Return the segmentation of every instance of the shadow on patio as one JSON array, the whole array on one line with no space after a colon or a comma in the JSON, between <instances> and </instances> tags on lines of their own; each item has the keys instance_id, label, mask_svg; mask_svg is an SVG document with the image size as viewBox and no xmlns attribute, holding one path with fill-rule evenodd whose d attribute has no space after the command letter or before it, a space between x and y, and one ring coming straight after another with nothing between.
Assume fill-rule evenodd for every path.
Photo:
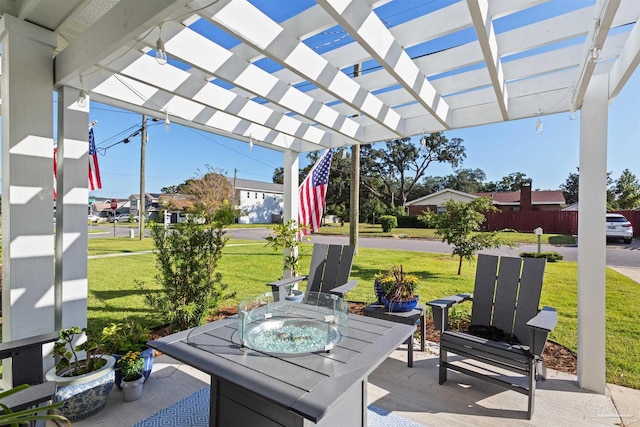
<instances>
[{"instance_id":1,"label":"shadow on patio","mask_svg":"<svg viewBox=\"0 0 640 427\"><path fill-rule=\"evenodd\" d=\"M592 394L578 388L575 376L550 369L547 381L539 381L536 394L536 407L533 419L528 422L526 415L527 396L474 378L450 372L448 383L438 386L437 344L429 343L427 352L414 351L414 368L407 368L406 361L407 356L406 349L399 348L369 376L368 403L389 411L394 414L425 426L475 426L560 425L565 426L640 425L640 391L608 384L607 395ZM209 381L208 375L165 356L156 359L153 373L146 384L142 398L134 402L123 402L121 392L114 387L107 407L102 412L86 420L72 424L79 427L90 426L117 427L133 425L206 386Z\"/></svg>"}]
</instances>

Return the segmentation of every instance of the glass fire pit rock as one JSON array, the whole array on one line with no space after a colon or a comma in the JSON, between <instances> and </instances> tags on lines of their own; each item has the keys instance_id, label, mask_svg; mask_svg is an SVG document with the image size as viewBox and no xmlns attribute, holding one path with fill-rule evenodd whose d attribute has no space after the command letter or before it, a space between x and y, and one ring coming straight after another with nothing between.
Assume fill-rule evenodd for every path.
<instances>
[{"instance_id":1,"label":"glass fire pit rock","mask_svg":"<svg viewBox=\"0 0 640 427\"><path fill-rule=\"evenodd\" d=\"M275 302L272 292L251 297L241 301L238 307L238 330L242 345L255 350L267 353L284 354L301 354L322 351L329 351L339 342L347 330L348 303L337 295L313 292L308 292L301 303L282 301Z\"/></svg>"}]
</instances>

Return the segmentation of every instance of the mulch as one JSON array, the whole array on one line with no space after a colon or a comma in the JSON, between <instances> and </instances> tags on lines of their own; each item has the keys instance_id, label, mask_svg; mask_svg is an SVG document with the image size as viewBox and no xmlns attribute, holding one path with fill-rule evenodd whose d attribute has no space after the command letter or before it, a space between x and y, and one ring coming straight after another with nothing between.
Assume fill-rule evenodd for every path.
<instances>
[{"instance_id":1,"label":"mulch","mask_svg":"<svg viewBox=\"0 0 640 427\"><path fill-rule=\"evenodd\" d=\"M546 365L548 368L572 374L577 374L577 357L575 353L563 346L555 342L548 340L543 355ZM237 306L228 306L219 308L214 316L210 316L207 320L210 322L232 316L237 314ZM429 316L426 321L426 333L425 337L428 341L435 342L439 342L439 332L435 327L432 318ZM170 334L170 330L168 326L163 326L152 330L151 337L152 340L157 339ZM350 306L349 311L350 313L362 315L364 308L367 304L359 302L349 302ZM461 325L463 329L469 325Z\"/></svg>"}]
</instances>

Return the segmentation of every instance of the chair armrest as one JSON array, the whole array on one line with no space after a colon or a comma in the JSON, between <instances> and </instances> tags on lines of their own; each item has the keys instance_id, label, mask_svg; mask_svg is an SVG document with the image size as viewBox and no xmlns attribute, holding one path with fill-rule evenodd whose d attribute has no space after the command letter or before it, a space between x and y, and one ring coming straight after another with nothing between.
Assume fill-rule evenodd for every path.
<instances>
[{"instance_id":1,"label":"chair armrest","mask_svg":"<svg viewBox=\"0 0 640 427\"><path fill-rule=\"evenodd\" d=\"M354 280L350 281L345 284L328 291L332 294L338 295L339 296L344 299L347 292L351 290L357 285L358 281L357 280Z\"/></svg>"},{"instance_id":2,"label":"chair armrest","mask_svg":"<svg viewBox=\"0 0 640 427\"><path fill-rule=\"evenodd\" d=\"M554 308L550 307L544 306L538 314L533 318L527 322L527 326L532 328L549 332L553 330L556 324L558 319L557 312Z\"/></svg>"},{"instance_id":3,"label":"chair armrest","mask_svg":"<svg viewBox=\"0 0 640 427\"><path fill-rule=\"evenodd\" d=\"M295 284L296 283L306 280L308 276L304 275L306 276L300 276L288 278L283 279L267 283L267 286L271 286L273 288L278 288L284 286L291 286Z\"/></svg>"},{"instance_id":4,"label":"chair armrest","mask_svg":"<svg viewBox=\"0 0 640 427\"><path fill-rule=\"evenodd\" d=\"M473 294L459 294L457 295L451 296L427 302L425 303L434 308L438 308L442 309L451 307L465 301L473 299Z\"/></svg>"},{"instance_id":5,"label":"chair armrest","mask_svg":"<svg viewBox=\"0 0 640 427\"><path fill-rule=\"evenodd\" d=\"M7 342L0 343L0 360L11 356L16 351L20 351L31 348L37 348L39 352L43 344L59 340L59 333L56 331L39 335L16 340L7 341Z\"/></svg>"},{"instance_id":6,"label":"chair armrest","mask_svg":"<svg viewBox=\"0 0 640 427\"><path fill-rule=\"evenodd\" d=\"M435 327L442 333L444 331L448 329L448 312L449 308L460 303L473 298L473 294L459 294L457 295L451 296L427 302L426 304L432 307L432 313Z\"/></svg>"},{"instance_id":7,"label":"chair armrest","mask_svg":"<svg viewBox=\"0 0 640 427\"><path fill-rule=\"evenodd\" d=\"M44 383L24 388L25 385L20 386L21 390L18 391L2 399L2 404L5 405L14 412L18 411L52 400L57 388L57 382L46 382ZM0 413L4 413L3 412L0 408Z\"/></svg>"}]
</instances>

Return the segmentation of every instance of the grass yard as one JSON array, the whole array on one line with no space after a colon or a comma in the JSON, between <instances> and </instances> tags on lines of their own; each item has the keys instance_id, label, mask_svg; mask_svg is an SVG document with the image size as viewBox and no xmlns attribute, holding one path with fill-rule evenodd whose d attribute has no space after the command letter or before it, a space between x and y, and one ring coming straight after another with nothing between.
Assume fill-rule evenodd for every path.
<instances>
[{"instance_id":1,"label":"grass yard","mask_svg":"<svg viewBox=\"0 0 640 427\"><path fill-rule=\"evenodd\" d=\"M359 234L365 237L415 238L431 239L442 240L435 233L435 229L415 228L396 228L386 233L382 231L381 225L364 224L360 223L358 228ZM504 232L498 232L500 238L507 242L515 244L537 244L537 236L532 233ZM542 244L569 245L575 244L575 240L573 236L556 234L543 234L541 240ZM336 223L324 224L317 233L327 235L349 235L349 223L342 225Z\"/></svg>"},{"instance_id":2,"label":"grass yard","mask_svg":"<svg viewBox=\"0 0 640 427\"><path fill-rule=\"evenodd\" d=\"M144 255L89 260L89 325L95 327L128 318L150 326L158 326L164 321L146 305L134 284L134 279L141 280L154 287L155 259L153 253ZM402 264L405 271L414 273L420 278L419 299L425 301L462 292L472 292L476 264L463 263L462 276L456 276L457 261L449 255L361 248L354 262L351 278L359 280L359 284L348 296L350 300L368 302L375 300L372 286L374 275L393 263ZM640 312L630 302L640 298L640 286L619 273L607 269L607 382L640 389L640 316ZM240 299L270 290L264 284L281 276L282 257L259 242L230 241L218 268L230 290L238 292L234 299L225 301L223 305L235 305ZM547 263L541 304L555 307L559 314L559 322L550 338L574 351L577 349L577 263L573 262ZM129 252L140 250L151 238L141 242L131 239L107 239L117 243L110 244L99 239L89 239L90 251ZM312 245L304 244L301 256L301 271L308 271Z\"/></svg>"}]
</instances>

